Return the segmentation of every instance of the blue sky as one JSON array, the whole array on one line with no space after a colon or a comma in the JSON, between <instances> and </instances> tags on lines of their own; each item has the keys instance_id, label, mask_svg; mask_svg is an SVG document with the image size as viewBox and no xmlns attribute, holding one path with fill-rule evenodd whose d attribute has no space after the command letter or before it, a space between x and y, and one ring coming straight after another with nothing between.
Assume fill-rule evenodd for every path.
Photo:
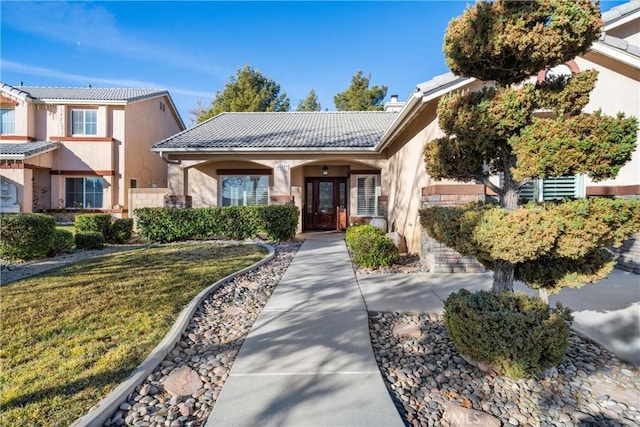
<instances>
[{"instance_id":1,"label":"blue sky","mask_svg":"<svg viewBox=\"0 0 640 427\"><path fill-rule=\"evenodd\" d=\"M199 100L208 105L216 92L221 90L238 68L248 64L279 83L290 99L292 108L314 88L323 109L334 110L333 96L348 87L352 77L359 69L372 76L370 85L388 85L387 99L395 93L404 101L417 84L447 71L442 52L442 39L449 20L463 13L468 1L354 2L250 2L182 1L30 2L1 0L0 5L0 80L10 85L45 86L141 87L165 88L169 90L186 124L191 120L189 112ZM625 1L600 2L604 12Z\"/></svg>"}]
</instances>

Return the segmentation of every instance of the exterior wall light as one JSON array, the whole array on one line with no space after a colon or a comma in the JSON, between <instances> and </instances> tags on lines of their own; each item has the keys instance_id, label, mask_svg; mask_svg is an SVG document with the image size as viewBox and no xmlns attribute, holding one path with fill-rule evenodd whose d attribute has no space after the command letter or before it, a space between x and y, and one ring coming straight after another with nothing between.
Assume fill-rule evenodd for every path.
<instances>
[{"instance_id":1,"label":"exterior wall light","mask_svg":"<svg viewBox=\"0 0 640 427\"><path fill-rule=\"evenodd\" d=\"M327 176L329 171L328 165L327 167L326 165L322 167L322 174L325 176Z\"/></svg>"}]
</instances>

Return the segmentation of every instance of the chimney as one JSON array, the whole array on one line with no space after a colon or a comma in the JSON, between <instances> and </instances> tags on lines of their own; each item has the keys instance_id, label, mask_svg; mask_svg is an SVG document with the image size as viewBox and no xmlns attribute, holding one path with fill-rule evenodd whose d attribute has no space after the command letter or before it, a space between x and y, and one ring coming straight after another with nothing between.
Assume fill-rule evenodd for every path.
<instances>
[{"instance_id":1,"label":"chimney","mask_svg":"<svg viewBox=\"0 0 640 427\"><path fill-rule=\"evenodd\" d=\"M390 101L384 104L384 111L389 112L397 112L401 111L405 103L398 100L398 94L394 94L390 96Z\"/></svg>"}]
</instances>

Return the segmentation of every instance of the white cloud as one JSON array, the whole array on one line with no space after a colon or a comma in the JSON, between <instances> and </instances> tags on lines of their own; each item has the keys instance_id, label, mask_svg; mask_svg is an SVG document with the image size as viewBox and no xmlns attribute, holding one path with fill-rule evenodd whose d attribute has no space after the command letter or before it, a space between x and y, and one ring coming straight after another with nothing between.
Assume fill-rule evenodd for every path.
<instances>
[{"instance_id":1,"label":"white cloud","mask_svg":"<svg viewBox=\"0 0 640 427\"><path fill-rule=\"evenodd\" d=\"M66 44L101 50L120 56L146 60L154 62L197 71L215 77L226 79L235 70L205 62L203 58L191 55L176 47L145 41L143 35L134 34L132 30L120 28L115 16L102 6L86 2L55 2L4 2L2 9L2 25L11 26L23 32L34 34ZM149 38L155 37L150 33Z\"/></svg>"},{"instance_id":2,"label":"white cloud","mask_svg":"<svg viewBox=\"0 0 640 427\"><path fill-rule=\"evenodd\" d=\"M0 65L1 69L25 74L58 79L73 82L89 83L93 85L103 85L119 87L148 88L159 88L166 89L172 94L177 94L200 98L208 99L212 98L212 94L205 92L173 87L166 87L160 84L154 82L125 79L112 78L93 76L89 76L78 74L64 72L41 67L24 64L4 59L1 60Z\"/></svg>"}]
</instances>

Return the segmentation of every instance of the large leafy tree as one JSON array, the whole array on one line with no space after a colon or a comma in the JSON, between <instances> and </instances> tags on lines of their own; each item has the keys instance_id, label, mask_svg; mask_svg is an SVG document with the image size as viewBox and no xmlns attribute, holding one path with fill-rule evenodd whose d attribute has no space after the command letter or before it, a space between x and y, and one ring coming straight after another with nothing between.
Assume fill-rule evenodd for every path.
<instances>
[{"instance_id":1,"label":"large leafy tree","mask_svg":"<svg viewBox=\"0 0 640 427\"><path fill-rule=\"evenodd\" d=\"M497 194L500 206L479 205L456 208L431 207L421 212L423 226L431 236L465 254L474 256L494 272L493 292L512 291L514 278L540 290L542 296L566 286L577 286L604 278L614 266L613 255L604 247L618 244L640 230L640 202L624 200L588 199L518 206L521 187L532 180L584 174L596 181L614 178L635 150L638 127L637 119L623 116L609 117L598 111L591 114L582 113L597 79L596 71L587 71L567 77L550 77L539 83L526 83L528 78L543 69L556 66L586 52L599 35L602 24L598 4L589 0L554 0L478 2L449 24L444 41L447 64L455 74L489 82L484 89L478 92L454 93L442 98L438 107L439 124L446 136L429 142L424 149L426 170L434 178L483 183ZM499 184L489 177L500 176Z\"/></svg>"},{"instance_id":2,"label":"large leafy tree","mask_svg":"<svg viewBox=\"0 0 640 427\"><path fill-rule=\"evenodd\" d=\"M360 70L352 77L351 84L348 89L335 95L334 100L335 106L338 111L362 111L383 110L383 102L388 89L387 86L377 86L369 87L371 75L364 76L364 72Z\"/></svg>"},{"instance_id":3,"label":"large leafy tree","mask_svg":"<svg viewBox=\"0 0 640 427\"><path fill-rule=\"evenodd\" d=\"M198 123L202 122L223 112L275 112L288 111L290 107L289 99L285 93L280 93L280 85L248 65L247 65L238 69L236 76L232 76L222 92L217 92L214 99L209 107L205 108L199 105L192 112Z\"/></svg>"},{"instance_id":4,"label":"large leafy tree","mask_svg":"<svg viewBox=\"0 0 640 427\"><path fill-rule=\"evenodd\" d=\"M306 97L306 98L300 101L297 106L296 111L321 111L321 105L318 100L318 98L314 90L312 88Z\"/></svg>"}]
</instances>

